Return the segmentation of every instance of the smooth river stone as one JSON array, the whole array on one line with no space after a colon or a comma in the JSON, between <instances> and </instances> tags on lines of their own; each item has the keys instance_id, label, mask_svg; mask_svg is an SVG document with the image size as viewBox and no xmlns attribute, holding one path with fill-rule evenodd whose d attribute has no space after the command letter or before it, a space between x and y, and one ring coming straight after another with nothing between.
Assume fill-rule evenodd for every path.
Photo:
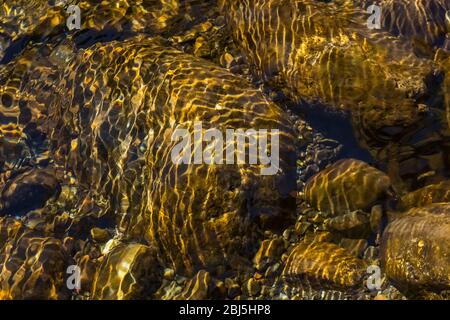
<instances>
[{"instance_id":1,"label":"smooth river stone","mask_svg":"<svg viewBox=\"0 0 450 320\"><path fill-rule=\"evenodd\" d=\"M427 291L438 292L450 289L450 203L441 203L419 208L413 208L404 215L390 223L384 233L381 244L381 258L383 270L396 287L412 295L417 295Z\"/></svg>"}]
</instances>

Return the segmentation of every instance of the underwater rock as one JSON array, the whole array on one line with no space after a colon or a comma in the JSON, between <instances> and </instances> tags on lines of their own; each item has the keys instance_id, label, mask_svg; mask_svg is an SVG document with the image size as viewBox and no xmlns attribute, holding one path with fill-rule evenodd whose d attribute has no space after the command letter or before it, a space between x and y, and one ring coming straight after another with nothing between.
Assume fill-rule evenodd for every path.
<instances>
[{"instance_id":1,"label":"underwater rock","mask_svg":"<svg viewBox=\"0 0 450 320\"><path fill-rule=\"evenodd\" d=\"M278 1L270 0L221 0L220 3L228 19L228 26L233 33L236 43L256 69L259 78L264 80L269 86L283 89L288 96L296 100L305 99L311 102L317 100L338 109L351 111L356 128L364 140L375 137L385 143L419 121L422 117L418 100L428 92L426 78L435 74L435 68L430 60L416 58L410 44L387 33L367 28L366 12L349 1L339 3L310 0L305 1L293 0ZM385 128L395 129L390 131Z\"/></svg>"},{"instance_id":2,"label":"underwater rock","mask_svg":"<svg viewBox=\"0 0 450 320\"><path fill-rule=\"evenodd\" d=\"M250 278L247 282L245 288L249 295L249 296L254 297L258 296L260 294L262 285L261 283L262 281L252 278Z\"/></svg>"},{"instance_id":3,"label":"underwater rock","mask_svg":"<svg viewBox=\"0 0 450 320\"><path fill-rule=\"evenodd\" d=\"M433 50L440 48L445 48L450 50L450 44L446 38L447 33L450 31L448 18L446 14L450 9L450 3L446 0L382 0L375 3L381 7L381 28L389 32L393 35L412 40L415 48L418 53L433 55ZM360 0L355 3L365 8L374 3L372 0Z\"/></svg>"},{"instance_id":4,"label":"underwater rock","mask_svg":"<svg viewBox=\"0 0 450 320\"><path fill-rule=\"evenodd\" d=\"M350 253L357 257L359 257L363 256L363 253L367 247L367 241L363 239L352 239L344 238L339 242L339 246L345 249Z\"/></svg>"},{"instance_id":5,"label":"underwater rock","mask_svg":"<svg viewBox=\"0 0 450 320\"><path fill-rule=\"evenodd\" d=\"M92 228L90 231L91 238L96 242L99 243L106 243L112 237L110 232L107 230L99 228Z\"/></svg>"},{"instance_id":6,"label":"underwater rock","mask_svg":"<svg viewBox=\"0 0 450 320\"><path fill-rule=\"evenodd\" d=\"M62 241L25 227L17 220L13 218L0 218L0 290L6 299L67 299L72 295L66 285L66 271L68 266L74 264L63 245Z\"/></svg>"},{"instance_id":7,"label":"underwater rock","mask_svg":"<svg viewBox=\"0 0 450 320\"><path fill-rule=\"evenodd\" d=\"M450 203L434 204L428 206L409 210L407 214L393 221L387 226L382 239L380 252L383 270L396 287L404 293L417 296L427 291L439 293L441 291L450 289Z\"/></svg>"},{"instance_id":8,"label":"underwater rock","mask_svg":"<svg viewBox=\"0 0 450 320\"><path fill-rule=\"evenodd\" d=\"M313 242L307 243L301 243L294 248L287 260L282 275L286 281L308 281L311 285L315 285L321 288L351 288L359 285L364 286L362 281L366 271L366 266L364 261L356 257L342 248L334 244L325 242Z\"/></svg>"},{"instance_id":9,"label":"underwater rock","mask_svg":"<svg viewBox=\"0 0 450 320\"><path fill-rule=\"evenodd\" d=\"M8 181L1 194L2 213L7 214L22 215L32 210L42 208L49 199L53 198L57 198L61 190L59 182L55 175L55 171L50 169L33 169L21 174Z\"/></svg>"},{"instance_id":10,"label":"underwater rock","mask_svg":"<svg viewBox=\"0 0 450 320\"><path fill-rule=\"evenodd\" d=\"M55 1L35 0L4 0L0 6L0 63L4 57L6 62L23 49L31 40L38 41L53 36L62 36L66 33L70 34L80 47L85 47L97 42L102 42L127 37L136 33L146 33L150 35L161 34L168 36L180 33L186 29L207 19L210 13L214 12L215 0L210 1L192 0L154 0L136 1L122 0L108 1L86 0ZM77 6L81 12L79 29L69 30L67 26L69 21L73 23L75 11L72 6Z\"/></svg>"},{"instance_id":11,"label":"underwater rock","mask_svg":"<svg viewBox=\"0 0 450 320\"><path fill-rule=\"evenodd\" d=\"M361 211L357 210L345 214L339 215L335 217L324 221L324 227L328 230L335 232L341 233L353 238L366 238L370 233L370 219L368 213Z\"/></svg>"},{"instance_id":12,"label":"underwater rock","mask_svg":"<svg viewBox=\"0 0 450 320\"><path fill-rule=\"evenodd\" d=\"M45 132L44 127L48 118L47 109L51 93L59 69L65 66L67 58L71 55L69 46L62 45L56 47L52 44L43 44L28 48L8 65L0 65L0 163L2 171L8 173L10 177L16 174L37 167L47 167L51 160L48 151L48 143Z\"/></svg>"},{"instance_id":13,"label":"underwater rock","mask_svg":"<svg viewBox=\"0 0 450 320\"><path fill-rule=\"evenodd\" d=\"M305 186L305 198L307 202L318 210L332 214L333 216L340 215L357 210L365 210L370 209L371 205L387 196L390 191L391 185L389 177L382 172L364 162L353 159L343 159L333 164L320 172L308 180Z\"/></svg>"},{"instance_id":14,"label":"underwater rock","mask_svg":"<svg viewBox=\"0 0 450 320\"><path fill-rule=\"evenodd\" d=\"M120 244L114 247L103 259L104 259L98 268L93 281L91 295L92 299L107 300L118 300L141 299L148 297L157 290L162 280L162 269L159 265L156 259L156 251L152 248L144 245L133 243L135 244Z\"/></svg>"},{"instance_id":15,"label":"underwater rock","mask_svg":"<svg viewBox=\"0 0 450 320\"><path fill-rule=\"evenodd\" d=\"M51 1L37 0L4 0L0 5L0 60L1 62L10 46L15 45L19 49L24 47L28 41L37 36L38 32L43 37L50 35L57 26L62 26L65 21L62 8L57 8L51 5Z\"/></svg>"},{"instance_id":16,"label":"underwater rock","mask_svg":"<svg viewBox=\"0 0 450 320\"><path fill-rule=\"evenodd\" d=\"M19 165L22 159L27 159L30 155L30 150L26 142L26 136L18 125L11 123L5 124L0 124L0 172L10 172ZM4 105L4 101L0 105L0 115L4 114L3 113L2 106ZM4 182L2 180L2 185Z\"/></svg>"},{"instance_id":17,"label":"underwater rock","mask_svg":"<svg viewBox=\"0 0 450 320\"><path fill-rule=\"evenodd\" d=\"M414 207L423 207L435 203L450 202L450 180L446 180L435 184L429 185L425 187L415 191L409 193L401 197L399 205L399 210L406 210L410 209Z\"/></svg>"},{"instance_id":18,"label":"underwater rock","mask_svg":"<svg viewBox=\"0 0 450 320\"><path fill-rule=\"evenodd\" d=\"M439 51L436 55L435 59L442 67L445 72L445 76L444 83L442 87L442 94L444 98L444 102L446 110L445 109L448 126L449 130L450 128L450 54L448 53L444 53L443 51Z\"/></svg>"},{"instance_id":19,"label":"underwater rock","mask_svg":"<svg viewBox=\"0 0 450 320\"><path fill-rule=\"evenodd\" d=\"M268 239L263 241L255 256L253 260L255 266L257 270L263 270L270 264L274 262L278 259L280 259L281 255L285 249L285 244L282 238L277 238L269 240Z\"/></svg>"},{"instance_id":20,"label":"underwater rock","mask_svg":"<svg viewBox=\"0 0 450 320\"><path fill-rule=\"evenodd\" d=\"M213 282L212 278L208 272L204 270L200 270L193 278L186 282L181 292L177 295L171 298L177 300L204 300L210 298L210 293L213 286Z\"/></svg>"},{"instance_id":21,"label":"underwater rock","mask_svg":"<svg viewBox=\"0 0 450 320\"><path fill-rule=\"evenodd\" d=\"M223 265L237 255L253 256L259 235L258 226L282 225L293 218L295 199L291 197L291 191L295 189L295 154L291 123L285 113L246 81L213 64L168 47L161 40L138 37L122 42L113 42L83 50L70 62L65 71L54 84L56 96L48 95L49 116L47 128L56 162L72 170L81 188L87 191L90 202L103 206L98 215L114 215L119 229L129 239L147 242L160 250L161 258L179 273L185 271L190 275L205 266ZM226 159L223 164L194 163L193 144L192 137L195 132L207 132L216 129L224 133L227 129L274 133L267 134L267 147L273 151L279 164L272 168L259 162L254 164L232 164ZM180 129L190 134L182 164L174 162L171 150L180 145ZM250 149L246 138L245 159L249 159ZM218 144L220 153L225 154L224 145ZM196 126L201 121L201 130Z\"/></svg>"}]
</instances>

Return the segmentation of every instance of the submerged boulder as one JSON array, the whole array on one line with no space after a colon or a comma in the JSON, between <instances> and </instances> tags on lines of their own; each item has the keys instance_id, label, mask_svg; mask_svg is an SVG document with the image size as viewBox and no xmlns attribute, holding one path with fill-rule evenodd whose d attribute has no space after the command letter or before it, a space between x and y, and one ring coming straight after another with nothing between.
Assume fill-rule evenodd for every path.
<instances>
[{"instance_id":1,"label":"submerged boulder","mask_svg":"<svg viewBox=\"0 0 450 320\"><path fill-rule=\"evenodd\" d=\"M150 296L158 288L161 283L162 277L162 269L159 265L156 259L155 250L150 247L139 244L118 244L107 253L102 262L98 268L93 280L91 295L92 299L111 300L119 300L142 299Z\"/></svg>"},{"instance_id":2,"label":"submerged boulder","mask_svg":"<svg viewBox=\"0 0 450 320\"><path fill-rule=\"evenodd\" d=\"M313 241L298 244L292 251L287 259L282 275L285 280L289 282L299 282L306 281L312 285L322 288L350 288L358 286L364 286L363 280L367 267L365 262L344 249L335 244L326 242Z\"/></svg>"},{"instance_id":3,"label":"submerged boulder","mask_svg":"<svg viewBox=\"0 0 450 320\"><path fill-rule=\"evenodd\" d=\"M389 177L384 173L362 161L354 159L344 159L336 162L309 179L305 186L305 198L308 203L319 211L327 212L334 216L340 215L357 210L369 210L374 203L381 200L386 197L391 189L391 183Z\"/></svg>"},{"instance_id":4,"label":"submerged boulder","mask_svg":"<svg viewBox=\"0 0 450 320\"><path fill-rule=\"evenodd\" d=\"M277 1L271 0L252 0L248 1L228 0L220 0L222 7L228 19L228 26L232 32L237 44L255 69L256 74L272 87L280 88L290 97L296 100L304 99L310 102L319 101L340 110L347 110L352 112L356 127L363 137L376 135L380 140L383 135L384 143L421 119L420 98L428 93L427 77L434 75L435 71L432 62L415 56L409 42L394 37L386 32L372 30L367 27L367 16L365 10L349 1L328 2L311 0L304 1L294 0Z\"/></svg>"},{"instance_id":5,"label":"submerged boulder","mask_svg":"<svg viewBox=\"0 0 450 320\"><path fill-rule=\"evenodd\" d=\"M11 179L3 189L1 196L1 212L7 214L22 215L32 210L42 208L50 198L57 198L61 190L58 179L56 178L54 170L48 169L32 169L21 174Z\"/></svg>"},{"instance_id":6,"label":"submerged boulder","mask_svg":"<svg viewBox=\"0 0 450 320\"><path fill-rule=\"evenodd\" d=\"M414 207L422 207L436 203L450 202L450 180L445 180L438 183L429 185L422 188L409 193L401 197L399 207L402 210L406 210L410 209Z\"/></svg>"},{"instance_id":7,"label":"submerged boulder","mask_svg":"<svg viewBox=\"0 0 450 320\"><path fill-rule=\"evenodd\" d=\"M115 219L119 231L127 240L155 246L166 266L190 275L203 268L224 265L230 267L237 256L254 256L261 233L260 228L277 228L293 220L295 201L291 194L295 187L295 150L292 125L287 115L247 81L205 60L199 59L172 48L162 39L139 36L125 41L97 44L85 50L65 50L64 44L54 49L64 53L64 62L53 54L40 58L30 52L19 60L32 68L17 71L17 67L9 66L24 79L32 79L26 83L5 81L2 87L19 88L11 105L20 117L20 106L35 106L40 112L27 119L27 124L34 124L47 139L52 159L56 164L70 172L78 185L76 211L81 215L109 216ZM88 210L90 204L95 204L95 210Z\"/></svg>"},{"instance_id":8,"label":"submerged boulder","mask_svg":"<svg viewBox=\"0 0 450 320\"><path fill-rule=\"evenodd\" d=\"M0 219L0 296L5 299L69 299L72 294L66 283L67 275L66 271L69 266L73 265L73 261L64 246L62 241L49 235L36 231L25 226L19 221L13 218L6 217Z\"/></svg>"},{"instance_id":9,"label":"submerged boulder","mask_svg":"<svg viewBox=\"0 0 450 320\"><path fill-rule=\"evenodd\" d=\"M450 29L450 24L449 17L447 13L450 9L450 3L446 0L384 0L375 2L381 8L381 28L389 32L393 35L411 40L415 46L416 52L433 56L433 51L439 48L444 48L450 51L450 43L446 36ZM354 2L366 8L375 3L370 0L359 0Z\"/></svg>"},{"instance_id":10,"label":"submerged boulder","mask_svg":"<svg viewBox=\"0 0 450 320\"><path fill-rule=\"evenodd\" d=\"M412 295L419 295L428 292L439 292L450 289L450 203L441 203L409 210L404 216L400 217L389 224L384 233L381 244L381 259L383 269L389 279L401 290Z\"/></svg>"}]
</instances>

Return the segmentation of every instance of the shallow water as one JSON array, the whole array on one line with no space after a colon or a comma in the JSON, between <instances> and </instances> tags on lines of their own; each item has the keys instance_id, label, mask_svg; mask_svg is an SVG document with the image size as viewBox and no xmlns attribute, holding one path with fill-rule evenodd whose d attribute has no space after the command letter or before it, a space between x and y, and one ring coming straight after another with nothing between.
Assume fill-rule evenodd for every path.
<instances>
[{"instance_id":1,"label":"shallow water","mask_svg":"<svg viewBox=\"0 0 450 320\"><path fill-rule=\"evenodd\" d=\"M157 0L141 1L55 1L27 0L28 4L5 0L0 9L0 271L0 299L448 299L450 288L450 220L448 182L450 171L450 63L448 21L444 20L449 0L386 0L380 4L384 9L379 30L367 29L366 1L264 0L176 1ZM67 5L78 5L82 13L80 29L67 29ZM229 153L225 132L231 130L252 130L232 141L234 153ZM79 287L67 286L67 269L80 271ZM381 285L374 287L368 285L372 269L380 268ZM197 134L211 134L210 140L196 141ZM183 146L173 136L184 131ZM179 163L172 157L175 149L181 150ZM419 25L427 20L429 29Z\"/></svg>"}]
</instances>

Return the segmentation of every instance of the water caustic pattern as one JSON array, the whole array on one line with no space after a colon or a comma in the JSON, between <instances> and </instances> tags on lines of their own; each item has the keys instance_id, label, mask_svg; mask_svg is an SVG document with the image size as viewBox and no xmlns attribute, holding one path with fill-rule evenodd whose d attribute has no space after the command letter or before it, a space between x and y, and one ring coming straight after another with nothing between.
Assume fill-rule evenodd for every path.
<instances>
[{"instance_id":1,"label":"water caustic pattern","mask_svg":"<svg viewBox=\"0 0 450 320\"><path fill-rule=\"evenodd\" d=\"M421 207L429 205L435 203L446 202L450 202L450 181L446 180L436 184L432 184L420 189L413 192L407 194L400 199L400 207L404 210L409 209L415 207Z\"/></svg>"},{"instance_id":2,"label":"water caustic pattern","mask_svg":"<svg viewBox=\"0 0 450 320\"><path fill-rule=\"evenodd\" d=\"M95 276L92 288L92 298L105 300L142 299L146 297L149 292L154 292L160 284L162 276L162 272L161 268L156 261L156 255L154 250L147 246L140 244L119 244L113 248L108 253L99 267Z\"/></svg>"},{"instance_id":3,"label":"water caustic pattern","mask_svg":"<svg viewBox=\"0 0 450 320\"><path fill-rule=\"evenodd\" d=\"M302 243L295 247L288 257L283 273L283 277L289 281L308 281L314 285L321 287L333 286L342 287L354 287L361 284L367 267L364 261L352 255L344 249L332 243L314 241L310 243Z\"/></svg>"},{"instance_id":4,"label":"water caustic pattern","mask_svg":"<svg viewBox=\"0 0 450 320\"><path fill-rule=\"evenodd\" d=\"M371 205L387 196L391 189L391 185L389 177L382 172L361 161L352 159L346 159L337 162L319 173L307 181L305 188L305 198L310 204L319 210L336 215L342 214L360 209L370 209Z\"/></svg>"},{"instance_id":5,"label":"water caustic pattern","mask_svg":"<svg viewBox=\"0 0 450 320\"><path fill-rule=\"evenodd\" d=\"M289 96L298 99L302 98L310 101L316 99L340 109L352 110L365 131L372 131L391 126L408 126L420 118L417 100L428 91L424 78L434 73L432 63L415 57L408 43L392 37L385 33L369 30L364 12L350 1L325 3L318 1L298 1L294 0L278 1L249 0L243 1L223 0L222 5L228 14L228 24L241 48L252 64L258 68L259 75L271 85L282 87Z\"/></svg>"},{"instance_id":6,"label":"water caustic pattern","mask_svg":"<svg viewBox=\"0 0 450 320\"><path fill-rule=\"evenodd\" d=\"M384 234L381 249L381 256L384 269L388 277L394 281L400 287L407 291L412 295L419 295L428 292L426 291L439 293L450 289L450 247L449 243L450 213L449 203L440 203L421 208L413 208L403 216L389 224Z\"/></svg>"},{"instance_id":7,"label":"water caustic pattern","mask_svg":"<svg viewBox=\"0 0 450 320\"><path fill-rule=\"evenodd\" d=\"M215 1L188 0L184 1L172 0L143 0L133 1L127 0L111 1L89 0L63 0L49 1L45 0L23 1L16 1L2 0L0 8L0 61L10 45L24 46L31 40L38 41L50 36L64 33L67 29L66 23L74 12L73 6L78 6L82 15L81 23L79 32L75 32L74 37L79 39L80 45L85 45L89 38L85 33L93 30L107 33L98 35L99 39L108 37L107 32L113 30L117 33L126 32L130 33L141 32L152 34L166 33L167 35L185 30L189 26L205 19L214 6Z\"/></svg>"},{"instance_id":8,"label":"water caustic pattern","mask_svg":"<svg viewBox=\"0 0 450 320\"><path fill-rule=\"evenodd\" d=\"M104 30L105 27L114 28L119 31L145 32L169 35L175 32L185 30L187 27L205 19L214 7L215 0L210 1L190 0L185 1L175 0L143 0L137 1L123 0L111 2L112 1L101 1L90 0L86 1L69 1L69 3L78 5L83 13L84 18L82 24L82 29Z\"/></svg>"},{"instance_id":9,"label":"water caustic pattern","mask_svg":"<svg viewBox=\"0 0 450 320\"><path fill-rule=\"evenodd\" d=\"M244 81L222 69L165 46L160 41L139 38L119 43L96 46L79 54L68 66L60 84L69 95L61 96L51 103L50 116L55 126L50 134L52 143L56 145L81 184L91 191L87 196L97 204L105 204L99 215L115 214L119 229L128 238L149 241L160 249L166 262L190 273L200 266L222 264L236 253L252 250L255 222L269 223L272 218L289 215L289 194L294 187L291 174L293 142L288 121L282 111ZM178 142L171 139L176 128L187 128L192 135L194 122L202 120L207 127L223 130L233 128L280 129L280 171L274 176L260 176L261 165L175 165L171 159L171 151Z\"/></svg>"},{"instance_id":10,"label":"water caustic pattern","mask_svg":"<svg viewBox=\"0 0 450 320\"><path fill-rule=\"evenodd\" d=\"M7 213L16 215L20 215L34 209L42 208L50 198L57 198L61 190L59 183L54 170L46 169L33 169L29 170L24 170L24 172L11 177L3 188L1 196L2 204L1 213L3 214Z\"/></svg>"},{"instance_id":11,"label":"water caustic pattern","mask_svg":"<svg viewBox=\"0 0 450 320\"><path fill-rule=\"evenodd\" d=\"M445 0L383 0L376 3L382 7L381 16L381 27L395 36L399 36L413 41L415 47L418 53L433 56L433 51L439 48L450 49L450 44L447 35L450 31L450 21L447 12L450 8L450 3ZM361 1L355 1L356 4L366 8L374 2L367 0Z\"/></svg>"},{"instance_id":12,"label":"water caustic pattern","mask_svg":"<svg viewBox=\"0 0 450 320\"><path fill-rule=\"evenodd\" d=\"M448 73L449 68L435 65L431 59L421 58L414 54L413 44L410 38L396 36L388 31L368 29L368 16L362 4L356 5L354 1L272 1L254 0L242 1L224 0L220 2L226 10L229 28L233 34L236 42L251 64L255 66L257 76L271 87L280 88L291 98L329 104L334 109L350 111L355 134L360 144L367 148L375 159L386 166L396 188L409 190L423 186L424 181L436 179L436 175L449 175L448 131L445 127L441 129L440 119L445 119L445 107L438 97L441 89L447 105L447 120L449 116L448 75L442 82L442 72ZM426 30L425 22L417 17L413 22ZM435 172L434 176L422 176L422 181L417 177ZM445 14L444 8L439 7L439 15ZM397 16L402 17L403 12L399 11Z\"/></svg>"},{"instance_id":13,"label":"water caustic pattern","mask_svg":"<svg viewBox=\"0 0 450 320\"><path fill-rule=\"evenodd\" d=\"M1 160L1 166L0 171L2 175L9 176L18 168L48 163L48 147L43 128L47 115L47 105L50 89L54 85L53 81L60 64L63 60L63 50L55 51L54 55L47 55L52 45L45 45L40 48L32 48L26 51L11 64L0 66L0 153L4 155ZM46 87L47 94L36 94ZM23 94L26 90L27 94Z\"/></svg>"},{"instance_id":14,"label":"water caustic pattern","mask_svg":"<svg viewBox=\"0 0 450 320\"><path fill-rule=\"evenodd\" d=\"M17 41L26 35L30 38L39 29L43 36L48 35L53 29L52 27L63 23L64 21L58 18L58 10L54 11L50 1L25 1L21 0L17 1L2 1L0 3L0 61L4 56L5 52L10 45L15 41Z\"/></svg>"},{"instance_id":15,"label":"water caustic pattern","mask_svg":"<svg viewBox=\"0 0 450 320\"><path fill-rule=\"evenodd\" d=\"M449 286L448 217L449 133L446 121L450 120L447 34L448 1L383 1L382 31L367 28L366 1L260 0L187 0L53 1L35 0L23 1L0 1L0 299L210 299L283 299L290 298L373 299L376 293L386 298L421 297L443 298ZM374 157L369 164L342 154L325 168L320 149L314 157L316 168L307 182L296 187L296 161L309 138L301 124L303 115L284 97L320 108L319 102L339 111L350 111L355 135ZM368 265L381 265L384 280L378 292L366 287ZM82 15L80 30L67 30L68 6L79 5ZM67 284L67 267L80 267L81 288L71 289ZM256 143L244 134L251 128L256 134ZM270 160L268 164L261 157L261 146ZM172 157L177 150L181 158Z\"/></svg>"},{"instance_id":16,"label":"water caustic pattern","mask_svg":"<svg viewBox=\"0 0 450 320\"><path fill-rule=\"evenodd\" d=\"M0 297L3 299L68 299L71 293L66 286L65 279L65 273L67 266L73 264L70 256L63 244L61 240L52 237L26 227L20 222L12 218L0 218L0 263L1 267L0 276Z\"/></svg>"}]
</instances>

